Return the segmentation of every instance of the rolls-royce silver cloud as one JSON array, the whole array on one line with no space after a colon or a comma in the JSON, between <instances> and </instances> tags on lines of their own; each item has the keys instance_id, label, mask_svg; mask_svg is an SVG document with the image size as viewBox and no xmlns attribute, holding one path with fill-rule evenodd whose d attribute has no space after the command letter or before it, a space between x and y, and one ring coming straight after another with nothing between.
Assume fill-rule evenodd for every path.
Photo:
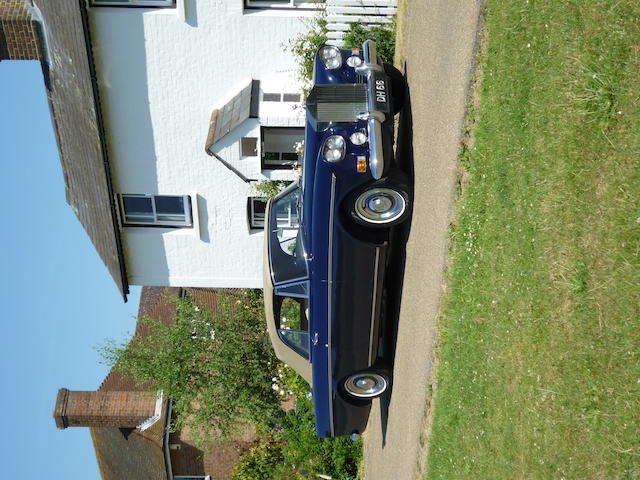
<instances>
[{"instance_id":1,"label":"rolls-royce silver cloud","mask_svg":"<svg viewBox=\"0 0 640 480\"><path fill-rule=\"evenodd\" d=\"M407 220L411 213L411 192L409 179L395 167L393 117L403 106L407 83L398 71L378 59L375 42L366 40L362 49L342 49L332 46L323 46L315 57L314 84L306 103L307 117L301 178L268 202L265 217L264 295L268 330L276 354L310 383L314 404L317 434L322 437L350 435L356 437L366 428L372 399L381 395L391 387L391 368L379 358L385 276L392 229Z\"/></svg>"}]
</instances>

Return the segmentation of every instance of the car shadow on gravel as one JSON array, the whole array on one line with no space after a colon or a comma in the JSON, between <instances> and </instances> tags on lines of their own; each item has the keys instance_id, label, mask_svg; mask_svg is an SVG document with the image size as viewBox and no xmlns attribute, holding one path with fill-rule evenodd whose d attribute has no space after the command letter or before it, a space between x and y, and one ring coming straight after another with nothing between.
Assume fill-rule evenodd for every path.
<instances>
[{"instance_id":1,"label":"car shadow on gravel","mask_svg":"<svg viewBox=\"0 0 640 480\"><path fill-rule=\"evenodd\" d=\"M384 326L383 339L383 361L392 366L394 362L399 317L402 297L406 256L406 247L411 227L411 218L406 222L392 230L391 247L389 253L389 262L387 268L385 294ZM407 86L405 105L399 115L396 144L395 166L406 174L410 180L411 195L413 199L414 177L413 134L410 94L409 88ZM380 399L379 403L382 434L382 446L385 447L389 406L393 391L393 386ZM405 66L405 81L406 79L406 64Z\"/></svg>"}]
</instances>

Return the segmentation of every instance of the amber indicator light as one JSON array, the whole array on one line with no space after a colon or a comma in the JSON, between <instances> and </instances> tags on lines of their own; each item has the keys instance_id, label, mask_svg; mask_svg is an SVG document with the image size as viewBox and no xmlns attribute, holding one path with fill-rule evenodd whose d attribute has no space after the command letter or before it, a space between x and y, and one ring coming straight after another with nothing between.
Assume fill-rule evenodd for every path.
<instances>
[{"instance_id":1,"label":"amber indicator light","mask_svg":"<svg viewBox=\"0 0 640 480\"><path fill-rule=\"evenodd\" d=\"M357 159L357 172L362 173L366 172L366 158L363 156L359 156Z\"/></svg>"}]
</instances>

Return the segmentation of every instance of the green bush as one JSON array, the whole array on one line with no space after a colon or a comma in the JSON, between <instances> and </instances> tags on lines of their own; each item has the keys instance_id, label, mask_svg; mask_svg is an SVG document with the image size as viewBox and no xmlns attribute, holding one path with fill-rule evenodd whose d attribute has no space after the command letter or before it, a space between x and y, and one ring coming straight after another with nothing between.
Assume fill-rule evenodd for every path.
<instances>
[{"instance_id":1,"label":"green bush","mask_svg":"<svg viewBox=\"0 0 640 480\"><path fill-rule=\"evenodd\" d=\"M362 458L362 441L353 442L347 438L319 438L316 434L312 401L303 396L297 399L296 408L288 413L281 425L273 425L273 431L259 439L256 444L241 460L235 467L233 480L292 480L306 478L316 478L315 474L327 475L336 480L351 480L357 477L358 466Z\"/></svg>"},{"instance_id":2,"label":"green bush","mask_svg":"<svg viewBox=\"0 0 640 480\"><path fill-rule=\"evenodd\" d=\"M256 291L248 290L235 297L218 295L218 312L213 315L188 297L178 303L175 323L167 325L156 319L146 318L142 322L149 331L148 336L135 338L131 343L119 345L112 342L103 347L101 352L106 361L124 375L132 377L150 389L162 391L173 400L173 408L177 415L173 428L190 427L199 445L203 446L216 434L228 435L233 433L239 423L253 423L266 429L270 423L284 415L279 407L280 397L271 386L271 379L275 375L278 362L268 341L263 313L262 295Z\"/></svg>"},{"instance_id":3,"label":"green bush","mask_svg":"<svg viewBox=\"0 0 640 480\"><path fill-rule=\"evenodd\" d=\"M297 59L299 66L299 75L308 88L312 79L315 55L318 49L327 42L327 22L325 17L321 16L310 23L308 32L297 36L289 44L288 49ZM377 44L377 52L384 63L393 63L395 48L395 22L387 26L375 26L369 27L356 23L350 24L350 29L344 37L345 48L360 48L365 40L370 39L375 40Z\"/></svg>"},{"instance_id":4,"label":"green bush","mask_svg":"<svg viewBox=\"0 0 640 480\"><path fill-rule=\"evenodd\" d=\"M310 84L313 75L314 61L317 50L325 44L327 40L327 21L323 16L310 23L308 32L297 36L289 44L288 49L295 57L299 66L299 74L302 80L306 85Z\"/></svg>"},{"instance_id":5,"label":"green bush","mask_svg":"<svg viewBox=\"0 0 640 480\"><path fill-rule=\"evenodd\" d=\"M247 452L234 467L232 480L272 480L273 473L282 462L281 442L269 437L258 443Z\"/></svg>"},{"instance_id":6,"label":"green bush","mask_svg":"<svg viewBox=\"0 0 640 480\"><path fill-rule=\"evenodd\" d=\"M365 40L370 39L376 41L377 53L383 62L393 64L395 51L395 45L396 35L394 22L389 27L383 26L376 26L368 27L355 23L350 24L350 29L344 37L345 48L360 48Z\"/></svg>"},{"instance_id":7,"label":"green bush","mask_svg":"<svg viewBox=\"0 0 640 480\"><path fill-rule=\"evenodd\" d=\"M257 182L252 185L255 196L262 197L269 199L277 195L291 183L290 181L278 180L263 180Z\"/></svg>"},{"instance_id":8,"label":"green bush","mask_svg":"<svg viewBox=\"0 0 640 480\"><path fill-rule=\"evenodd\" d=\"M319 438L316 433L312 401L305 397L297 399L296 408L287 414L282 432L284 441L282 452L285 464L295 465L299 471L306 470L312 473L321 473L341 480L354 479L357 474L358 465L362 457L362 444L360 440L354 442L345 437L329 439L325 438Z\"/></svg>"}]
</instances>

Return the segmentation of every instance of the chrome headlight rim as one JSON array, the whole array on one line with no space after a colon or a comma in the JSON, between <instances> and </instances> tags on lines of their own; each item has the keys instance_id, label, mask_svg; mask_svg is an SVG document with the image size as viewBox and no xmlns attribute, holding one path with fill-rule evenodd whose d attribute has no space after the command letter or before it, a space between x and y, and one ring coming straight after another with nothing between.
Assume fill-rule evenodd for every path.
<instances>
[{"instance_id":1,"label":"chrome headlight rim","mask_svg":"<svg viewBox=\"0 0 640 480\"><path fill-rule=\"evenodd\" d=\"M351 143L357 146L361 146L366 144L368 142L368 138L367 133L363 130L358 130L350 135L349 139L350 139Z\"/></svg>"},{"instance_id":2,"label":"chrome headlight rim","mask_svg":"<svg viewBox=\"0 0 640 480\"><path fill-rule=\"evenodd\" d=\"M336 69L341 67L343 62L342 54L339 48L335 46L323 46L319 51L319 56L325 68L332 70Z\"/></svg>"},{"instance_id":3,"label":"chrome headlight rim","mask_svg":"<svg viewBox=\"0 0 640 480\"><path fill-rule=\"evenodd\" d=\"M344 159L346 152L346 142L344 138L340 135L331 135L325 139L322 151L322 155L324 160L330 163L336 163Z\"/></svg>"},{"instance_id":4,"label":"chrome headlight rim","mask_svg":"<svg viewBox=\"0 0 640 480\"><path fill-rule=\"evenodd\" d=\"M362 64L363 60L357 55L353 55L349 57L348 57L346 61L347 65L350 67L354 68Z\"/></svg>"}]
</instances>

